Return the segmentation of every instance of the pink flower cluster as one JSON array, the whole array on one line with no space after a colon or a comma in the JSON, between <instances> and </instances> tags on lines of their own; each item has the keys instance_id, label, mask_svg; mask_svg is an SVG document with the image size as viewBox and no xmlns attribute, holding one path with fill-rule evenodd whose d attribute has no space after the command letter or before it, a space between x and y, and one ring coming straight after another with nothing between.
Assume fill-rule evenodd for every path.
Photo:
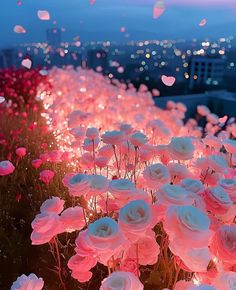
<instances>
[{"instance_id":1,"label":"pink flower cluster","mask_svg":"<svg viewBox=\"0 0 236 290\"><path fill-rule=\"evenodd\" d=\"M206 126L202 129L194 118L184 123L186 108L183 104L169 101L165 110L155 107L150 93L142 90L136 91L132 85L127 86L118 82L112 85L102 76L93 72L80 69L76 71L69 68L66 70L54 69L49 73L52 83L51 94L40 91L45 107L44 115L57 141L59 152L43 155L32 163L36 169L43 162L60 162L62 154L70 154L71 158L67 165L74 169L63 177L63 183L75 205L64 210L64 200L54 196L43 203L38 214L32 223L33 232L31 236L32 243L39 245L49 242L56 236L66 232L79 231L75 243L75 254L68 260L68 267L72 272L71 276L82 283L91 280L93 267L98 263L107 267L110 274L101 284L101 290L115 289L130 290L142 290L144 286L139 279L142 274L143 266L156 264L163 257L164 238L168 240L167 246L171 253L170 259L174 259L181 269L193 274L190 281L177 281L170 289L203 290L232 290L236 286L236 227L235 223L236 207L236 133L234 120L215 116L204 105L197 108L199 117L206 118ZM162 228L163 235L161 243L157 242L157 228Z\"/></svg>"}]
</instances>

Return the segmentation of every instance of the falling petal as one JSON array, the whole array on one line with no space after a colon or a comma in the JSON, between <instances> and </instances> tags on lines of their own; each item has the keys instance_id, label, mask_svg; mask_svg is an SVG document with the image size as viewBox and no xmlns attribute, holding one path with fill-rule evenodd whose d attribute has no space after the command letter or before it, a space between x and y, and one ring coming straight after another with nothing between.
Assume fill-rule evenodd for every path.
<instances>
[{"instance_id":1,"label":"falling petal","mask_svg":"<svg viewBox=\"0 0 236 290\"><path fill-rule=\"evenodd\" d=\"M13 30L14 30L15 33L26 33L26 31L23 26L19 25L15 25Z\"/></svg>"},{"instance_id":2,"label":"falling petal","mask_svg":"<svg viewBox=\"0 0 236 290\"><path fill-rule=\"evenodd\" d=\"M207 20L206 19L202 19L199 24L199 26L205 26L207 22Z\"/></svg>"},{"instance_id":3,"label":"falling petal","mask_svg":"<svg viewBox=\"0 0 236 290\"><path fill-rule=\"evenodd\" d=\"M160 96L160 91L157 89L153 89L152 91L152 95L156 97Z\"/></svg>"},{"instance_id":4,"label":"falling petal","mask_svg":"<svg viewBox=\"0 0 236 290\"><path fill-rule=\"evenodd\" d=\"M167 86L173 86L173 84L174 84L176 79L174 78L176 77L170 76L162 75L161 79L163 83Z\"/></svg>"},{"instance_id":5,"label":"falling petal","mask_svg":"<svg viewBox=\"0 0 236 290\"><path fill-rule=\"evenodd\" d=\"M219 123L223 124L226 123L226 122L228 118L228 116L227 115L223 116L225 117L219 118Z\"/></svg>"},{"instance_id":6,"label":"falling petal","mask_svg":"<svg viewBox=\"0 0 236 290\"><path fill-rule=\"evenodd\" d=\"M28 69L30 69L32 65L32 61L31 60L27 58L28 59L23 59L21 63L21 65L27 68Z\"/></svg>"},{"instance_id":7,"label":"falling petal","mask_svg":"<svg viewBox=\"0 0 236 290\"><path fill-rule=\"evenodd\" d=\"M164 13L165 9L164 2L160 0L161 1L158 1L154 4L153 9L153 18L156 19L158 18Z\"/></svg>"},{"instance_id":8,"label":"falling petal","mask_svg":"<svg viewBox=\"0 0 236 290\"><path fill-rule=\"evenodd\" d=\"M37 14L39 19L42 20L50 20L50 15L48 11L46 10L38 10Z\"/></svg>"},{"instance_id":9,"label":"falling petal","mask_svg":"<svg viewBox=\"0 0 236 290\"><path fill-rule=\"evenodd\" d=\"M95 4L96 0L90 0L90 4L93 5Z\"/></svg>"},{"instance_id":10,"label":"falling petal","mask_svg":"<svg viewBox=\"0 0 236 290\"><path fill-rule=\"evenodd\" d=\"M126 30L125 27L121 27L120 30L123 34Z\"/></svg>"},{"instance_id":11,"label":"falling petal","mask_svg":"<svg viewBox=\"0 0 236 290\"><path fill-rule=\"evenodd\" d=\"M5 98L2 96L0 96L0 104L4 102L5 102Z\"/></svg>"},{"instance_id":12,"label":"falling petal","mask_svg":"<svg viewBox=\"0 0 236 290\"><path fill-rule=\"evenodd\" d=\"M48 71L43 69L39 71L40 75L44 76L48 75Z\"/></svg>"}]
</instances>

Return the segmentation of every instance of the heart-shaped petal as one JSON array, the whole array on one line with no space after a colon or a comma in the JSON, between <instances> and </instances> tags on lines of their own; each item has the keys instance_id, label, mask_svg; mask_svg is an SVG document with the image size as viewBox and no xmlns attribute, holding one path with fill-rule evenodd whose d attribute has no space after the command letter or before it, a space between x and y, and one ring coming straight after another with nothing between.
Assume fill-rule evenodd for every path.
<instances>
[{"instance_id":1,"label":"heart-shaped petal","mask_svg":"<svg viewBox=\"0 0 236 290\"><path fill-rule=\"evenodd\" d=\"M162 75L161 79L163 83L167 86L173 86L173 84L174 84L176 80L175 77L171 76Z\"/></svg>"},{"instance_id":2,"label":"heart-shaped petal","mask_svg":"<svg viewBox=\"0 0 236 290\"><path fill-rule=\"evenodd\" d=\"M2 96L0 96L0 104L4 102L5 102L5 98Z\"/></svg>"},{"instance_id":3,"label":"heart-shaped petal","mask_svg":"<svg viewBox=\"0 0 236 290\"><path fill-rule=\"evenodd\" d=\"M158 1L154 4L153 9L153 18L156 19L158 18L164 13L165 9L164 2L162 1Z\"/></svg>"},{"instance_id":4,"label":"heart-shaped petal","mask_svg":"<svg viewBox=\"0 0 236 290\"><path fill-rule=\"evenodd\" d=\"M30 69L32 65L32 61L31 60L27 58L28 59L23 59L21 63L22 65L23 66L29 69Z\"/></svg>"}]
</instances>

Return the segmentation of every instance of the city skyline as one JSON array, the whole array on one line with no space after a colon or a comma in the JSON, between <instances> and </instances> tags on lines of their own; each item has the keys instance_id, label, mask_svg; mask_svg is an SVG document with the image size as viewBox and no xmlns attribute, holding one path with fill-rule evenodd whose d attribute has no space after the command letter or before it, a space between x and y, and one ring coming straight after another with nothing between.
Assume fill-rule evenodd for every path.
<instances>
[{"instance_id":1,"label":"city skyline","mask_svg":"<svg viewBox=\"0 0 236 290\"><path fill-rule=\"evenodd\" d=\"M4 4L4 12L0 20L0 25L2 28L0 32L1 47L22 43L30 42L45 41L47 28L54 27L65 28L62 37L64 41L69 41L78 36L84 41L93 40L107 40L125 42L131 40L152 39L171 39L182 38L189 39L194 37L199 38L214 38L225 36L234 35L234 28L236 24L236 3L230 0L224 1L215 0L205 1L190 1L182 0L178 1L174 0L169 0L163 1L166 9L162 16L157 19L152 19L152 8L156 1L150 0L117 0L112 2L107 0L97 0L94 5L90 5L88 0L79 1L73 0L62 1L59 5L56 0L44 1L22 1L22 5L17 5L16 1ZM51 17L50 21L42 21L37 18L37 10L49 10ZM26 33L22 34L17 34L13 32L14 25L21 25L26 29ZM204 27L200 27L199 22L203 19L207 19L207 23ZM121 33L121 27L125 29Z\"/></svg>"}]
</instances>

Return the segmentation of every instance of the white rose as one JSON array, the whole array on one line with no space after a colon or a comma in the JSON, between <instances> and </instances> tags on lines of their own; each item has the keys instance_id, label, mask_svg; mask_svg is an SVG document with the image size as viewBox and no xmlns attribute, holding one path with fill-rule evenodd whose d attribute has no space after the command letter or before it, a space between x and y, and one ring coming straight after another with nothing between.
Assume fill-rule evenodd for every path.
<instances>
[{"instance_id":1,"label":"white rose","mask_svg":"<svg viewBox=\"0 0 236 290\"><path fill-rule=\"evenodd\" d=\"M174 160L188 160L192 158L193 157L194 149L191 138L187 137L173 137L169 145L169 149Z\"/></svg>"}]
</instances>

